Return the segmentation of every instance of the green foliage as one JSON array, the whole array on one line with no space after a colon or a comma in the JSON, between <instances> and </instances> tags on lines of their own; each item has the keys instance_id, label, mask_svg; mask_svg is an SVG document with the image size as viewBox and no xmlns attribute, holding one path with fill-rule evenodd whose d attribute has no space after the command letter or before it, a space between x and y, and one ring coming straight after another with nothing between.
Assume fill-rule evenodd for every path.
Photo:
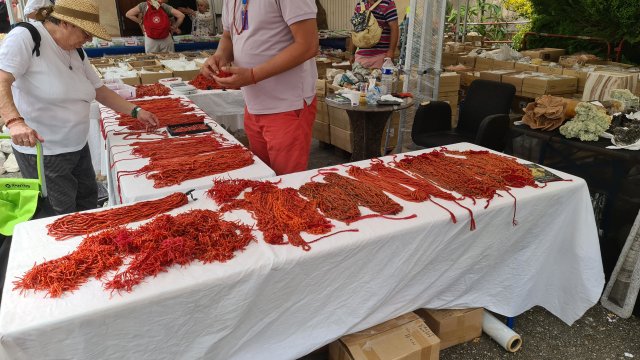
<instances>
[{"instance_id":1,"label":"green foliage","mask_svg":"<svg viewBox=\"0 0 640 360\"><path fill-rule=\"evenodd\" d=\"M516 33L512 38L512 47L516 50L520 50L522 47L522 41L524 37L524 34L532 30L531 29L532 24L530 23L525 23L527 24L522 24L516 25L517 32Z\"/></svg>"},{"instance_id":2,"label":"green foliage","mask_svg":"<svg viewBox=\"0 0 640 360\"><path fill-rule=\"evenodd\" d=\"M516 13L520 16L528 19L532 18L534 14L533 11L533 6L530 0L505 0L501 2L507 10L512 11Z\"/></svg>"},{"instance_id":3,"label":"green foliage","mask_svg":"<svg viewBox=\"0 0 640 360\"><path fill-rule=\"evenodd\" d=\"M460 9L461 22L459 30L461 33L465 14L468 13L468 22L495 22L504 21L502 12L502 8L499 4L495 4L485 0L477 0L471 3L467 12L466 6L461 6ZM506 30L503 25L472 25L467 27L468 32L475 32L494 40L501 40L505 38ZM455 27L458 13L458 9L452 7L448 12L446 21L449 28Z\"/></svg>"},{"instance_id":4,"label":"green foliage","mask_svg":"<svg viewBox=\"0 0 640 360\"><path fill-rule=\"evenodd\" d=\"M533 11L536 15L533 20L532 30L536 32L599 37L609 40L614 46L623 39L634 47L640 45L640 27L638 23L640 16L640 1L636 0L567 0L563 1L553 0L531 0L533 7ZM531 46L547 45L554 43L547 40L534 41ZM574 47L579 48L580 46L574 43Z\"/></svg>"}]
</instances>

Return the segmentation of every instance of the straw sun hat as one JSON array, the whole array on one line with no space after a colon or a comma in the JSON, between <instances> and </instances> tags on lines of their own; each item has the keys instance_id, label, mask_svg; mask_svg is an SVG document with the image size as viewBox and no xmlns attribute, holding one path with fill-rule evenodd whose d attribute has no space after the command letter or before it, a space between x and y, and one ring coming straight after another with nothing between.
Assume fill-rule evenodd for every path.
<instances>
[{"instance_id":1,"label":"straw sun hat","mask_svg":"<svg viewBox=\"0 0 640 360\"><path fill-rule=\"evenodd\" d=\"M93 36L109 41L111 37L107 31L99 22L99 13L98 8L94 1L90 0L57 0L51 16L60 20L67 22L80 28Z\"/></svg>"}]
</instances>

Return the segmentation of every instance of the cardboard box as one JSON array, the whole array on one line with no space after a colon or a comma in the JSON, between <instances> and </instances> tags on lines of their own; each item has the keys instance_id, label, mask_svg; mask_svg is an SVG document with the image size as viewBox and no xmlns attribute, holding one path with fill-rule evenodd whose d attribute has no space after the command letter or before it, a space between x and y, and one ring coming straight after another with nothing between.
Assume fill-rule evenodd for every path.
<instances>
[{"instance_id":1,"label":"cardboard box","mask_svg":"<svg viewBox=\"0 0 640 360\"><path fill-rule=\"evenodd\" d=\"M442 101L447 102L450 104L452 112L457 109L457 108L459 101L459 96L458 92L440 92L438 96L438 101Z\"/></svg>"},{"instance_id":2,"label":"cardboard box","mask_svg":"<svg viewBox=\"0 0 640 360\"><path fill-rule=\"evenodd\" d=\"M534 98L542 95L549 94L555 95L576 93L577 88L578 79L572 76L558 75L547 75L549 76L528 77L523 80L522 92L522 96Z\"/></svg>"},{"instance_id":3,"label":"cardboard box","mask_svg":"<svg viewBox=\"0 0 640 360\"><path fill-rule=\"evenodd\" d=\"M494 59L485 58L479 57L477 57L475 65L475 70L477 71L488 70L492 70L494 65Z\"/></svg>"},{"instance_id":4,"label":"cardboard box","mask_svg":"<svg viewBox=\"0 0 640 360\"><path fill-rule=\"evenodd\" d=\"M466 86L468 87L473 81L480 78L480 73L481 72L478 71L474 72L466 72L461 74L461 85Z\"/></svg>"},{"instance_id":5,"label":"cardboard box","mask_svg":"<svg viewBox=\"0 0 640 360\"><path fill-rule=\"evenodd\" d=\"M582 71L571 69L563 69L563 75L572 76L576 77L578 80L578 86L577 88L578 92L583 92L589 72Z\"/></svg>"},{"instance_id":6,"label":"cardboard box","mask_svg":"<svg viewBox=\"0 0 640 360\"><path fill-rule=\"evenodd\" d=\"M555 66L553 67L546 65L540 65L538 69L538 72L549 74L560 75L562 75L563 71L563 68L559 66Z\"/></svg>"},{"instance_id":7,"label":"cardboard box","mask_svg":"<svg viewBox=\"0 0 640 360\"><path fill-rule=\"evenodd\" d=\"M461 76L454 72L445 72L440 75L439 92L449 92L458 91L460 87Z\"/></svg>"},{"instance_id":8,"label":"cardboard box","mask_svg":"<svg viewBox=\"0 0 640 360\"><path fill-rule=\"evenodd\" d=\"M462 56L466 55L466 53L456 52L444 52L442 55L442 66L446 66L457 65L459 61L459 57Z\"/></svg>"},{"instance_id":9,"label":"cardboard box","mask_svg":"<svg viewBox=\"0 0 640 360\"><path fill-rule=\"evenodd\" d=\"M480 79L490 80L492 81L501 82L501 80L503 76L513 74L517 72L514 70L490 70L488 71L480 71Z\"/></svg>"},{"instance_id":10,"label":"cardboard box","mask_svg":"<svg viewBox=\"0 0 640 360\"><path fill-rule=\"evenodd\" d=\"M324 100L322 99L318 99L317 106L316 122L317 121L324 122L328 124L330 123L329 118L328 111L328 107Z\"/></svg>"},{"instance_id":11,"label":"cardboard box","mask_svg":"<svg viewBox=\"0 0 640 360\"><path fill-rule=\"evenodd\" d=\"M328 114L329 124L334 127L347 131L351 130L349 117L345 109L339 109L331 106L327 106L328 110Z\"/></svg>"},{"instance_id":12,"label":"cardboard box","mask_svg":"<svg viewBox=\"0 0 640 360\"><path fill-rule=\"evenodd\" d=\"M133 61L129 61L128 63L131 68L139 69L140 68L145 67L162 66L162 64L157 60L137 60Z\"/></svg>"},{"instance_id":13,"label":"cardboard box","mask_svg":"<svg viewBox=\"0 0 640 360\"><path fill-rule=\"evenodd\" d=\"M181 55L178 53L173 53L165 52L163 53L155 53L154 55L159 59L164 60L173 59L177 59L181 58Z\"/></svg>"},{"instance_id":14,"label":"cardboard box","mask_svg":"<svg viewBox=\"0 0 640 360\"><path fill-rule=\"evenodd\" d=\"M173 72L173 76L182 78L183 81L189 81L194 79L200 74L200 70L199 69L193 70L173 70L169 68L166 69Z\"/></svg>"},{"instance_id":15,"label":"cardboard box","mask_svg":"<svg viewBox=\"0 0 640 360\"><path fill-rule=\"evenodd\" d=\"M352 145L351 140L352 142L351 132L347 130L342 129L332 125L330 125L330 143L335 146L341 149L351 153L352 151ZM328 108L331 109L331 107Z\"/></svg>"},{"instance_id":16,"label":"cardboard box","mask_svg":"<svg viewBox=\"0 0 640 360\"><path fill-rule=\"evenodd\" d=\"M550 48L540 48L538 49L533 49L519 52L524 56L527 56L533 59L538 58L548 61L558 62L561 55L565 55L566 51L564 49Z\"/></svg>"},{"instance_id":17,"label":"cardboard box","mask_svg":"<svg viewBox=\"0 0 640 360\"><path fill-rule=\"evenodd\" d=\"M173 77L175 75L169 70L158 70L160 71L144 72L140 72L139 74L140 80L142 84L152 84L156 83L161 79Z\"/></svg>"},{"instance_id":18,"label":"cardboard box","mask_svg":"<svg viewBox=\"0 0 640 360\"><path fill-rule=\"evenodd\" d=\"M352 133L350 130L350 123L347 116L346 125L346 129L344 119L340 118L340 123L338 123L339 127L334 125L336 122L335 112L332 112L332 107L328 106L330 123L330 140L333 145L348 152L352 152ZM399 112L393 112L391 123L391 128L389 131L389 140L387 144L387 148L385 150L385 145L387 130L386 125L381 136L380 151L382 155L387 150L393 149L397 144L398 136L400 131L399 126ZM339 110L334 108L333 108L333 110ZM346 117L346 111L344 111Z\"/></svg>"},{"instance_id":19,"label":"cardboard box","mask_svg":"<svg viewBox=\"0 0 640 360\"><path fill-rule=\"evenodd\" d=\"M464 44L460 43L452 42L448 42L450 43L445 43L444 47L445 53L458 53L463 51L464 49Z\"/></svg>"},{"instance_id":20,"label":"cardboard box","mask_svg":"<svg viewBox=\"0 0 640 360\"><path fill-rule=\"evenodd\" d=\"M128 85L135 86L141 84L141 78L138 76L134 77L130 77L122 78L119 79L123 81L122 82Z\"/></svg>"},{"instance_id":21,"label":"cardboard box","mask_svg":"<svg viewBox=\"0 0 640 360\"><path fill-rule=\"evenodd\" d=\"M93 58L89 59L90 64L95 65L108 65L113 64L113 59L107 58Z\"/></svg>"},{"instance_id":22,"label":"cardboard box","mask_svg":"<svg viewBox=\"0 0 640 360\"><path fill-rule=\"evenodd\" d=\"M327 58L316 58L316 64L318 75L320 79L325 79L326 77L326 70L331 67L331 65L333 61Z\"/></svg>"},{"instance_id":23,"label":"cardboard box","mask_svg":"<svg viewBox=\"0 0 640 360\"><path fill-rule=\"evenodd\" d=\"M437 337L415 313L409 313L357 333L344 336L329 345L329 359L334 360L418 360L435 360L439 358L440 341Z\"/></svg>"},{"instance_id":24,"label":"cardboard box","mask_svg":"<svg viewBox=\"0 0 640 360\"><path fill-rule=\"evenodd\" d=\"M472 46L477 47L482 47L483 43L483 36L479 35L467 35L465 38L466 41L471 42Z\"/></svg>"},{"instance_id":25,"label":"cardboard box","mask_svg":"<svg viewBox=\"0 0 640 360\"><path fill-rule=\"evenodd\" d=\"M516 62L514 65L514 70L519 71L528 71L537 72L538 70L538 65L522 63Z\"/></svg>"},{"instance_id":26,"label":"cardboard box","mask_svg":"<svg viewBox=\"0 0 640 360\"><path fill-rule=\"evenodd\" d=\"M538 71L538 65L530 64L520 63L516 62L518 63L514 63L513 70L518 71Z\"/></svg>"},{"instance_id":27,"label":"cardboard box","mask_svg":"<svg viewBox=\"0 0 640 360\"><path fill-rule=\"evenodd\" d=\"M327 88L326 84L326 80L322 79L317 79L316 82L316 95L319 101L326 97Z\"/></svg>"},{"instance_id":28,"label":"cardboard box","mask_svg":"<svg viewBox=\"0 0 640 360\"><path fill-rule=\"evenodd\" d=\"M460 56L458 60L460 64L464 65L465 67L472 68L472 69L475 68L476 61L476 57L474 56Z\"/></svg>"},{"instance_id":29,"label":"cardboard box","mask_svg":"<svg viewBox=\"0 0 640 360\"><path fill-rule=\"evenodd\" d=\"M499 70L501 69L510 70L514 70L515 64L515 62L513 61L508 61L494 60L493 65L493 69Z\"/></svg>"},{"instance_id":30,"label":"cardboard box","mask_svg":"<svg viewBox=\"0 0 640 360\"><path fill-rule=\"evenodd\" d=\"M313 126L312 133L312 137L318 140L319 141L329 144L331 143L330 132L330 125L327 123L315 120Z\"/></svg>"},{"instance_id":31,"label":"cardboard box","mask_svg":"<svg viewBox=\"0 0 640 360\"><path fill-rule=\"evenodd\" d=\"M450 310L441 310L419 309L416 312L436 335L440 340L440 350L445 349L455 345L469 341L482 335L483 308L472 308L474 309Z\"/></svg>"},{"instance_id":32,"label":"cardboard box","mask_svg":"<svg viewBox=\"0 0 640 360\"><path fill-rule=\"evenodd\" d=\"M536 76L537 75L530 73L524 72L522 73L517 73L504 75L501 80L501 82L511 84L516 88L516 93L517 95L521 95L522 91L523 82L525 78L532 77Z\"/></svg>"}]
</instances>

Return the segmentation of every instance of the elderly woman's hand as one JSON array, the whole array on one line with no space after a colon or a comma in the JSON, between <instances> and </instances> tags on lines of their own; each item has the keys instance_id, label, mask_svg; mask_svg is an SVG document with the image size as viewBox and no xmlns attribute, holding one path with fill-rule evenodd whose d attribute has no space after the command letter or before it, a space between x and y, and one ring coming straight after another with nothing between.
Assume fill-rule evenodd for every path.
<instances>
[{"instance_id":1,"label":"elderly woman's hand","mask_svg":"<svg viewBox=\"0 0 640 360\"><path fill-rule=\"evenodd\" d=\"M150 112L143 109L140 109L137 115L137 119L150 128L155 128L160 124L156 115Z\"/></svg>"},{"instance_id":2,"label":"elderly woman's hand","mask_svg":"<svg viewBox=\"0 0 640 360\"><path fill-rule=\"evenodd\" d=\"M9 128L10 135L13 143L19 146L34 147L36 144L36 140L44 143L44 139L34 130L27 125L24 121L20 120L21 121L12 122Z\"/></svg>"}]
</instances>

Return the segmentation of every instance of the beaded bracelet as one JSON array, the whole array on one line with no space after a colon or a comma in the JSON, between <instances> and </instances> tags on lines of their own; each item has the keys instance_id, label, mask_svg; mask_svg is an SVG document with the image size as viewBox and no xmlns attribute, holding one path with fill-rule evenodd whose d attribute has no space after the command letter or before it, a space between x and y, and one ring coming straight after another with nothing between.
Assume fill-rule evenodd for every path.
<instances>
[{"instance_id":1,"label":"beaded bracelet","mask_svg":"<svg viewBox=\"0 0 640 360\"><path fill-rule=\"evenodd\" d=\"M20 121L24 122L24 118L22 117L15 117L10 119L5 122L5 125L8 129L10 126L10 124L15 122Z\"/></svg>"}]
</instances>

